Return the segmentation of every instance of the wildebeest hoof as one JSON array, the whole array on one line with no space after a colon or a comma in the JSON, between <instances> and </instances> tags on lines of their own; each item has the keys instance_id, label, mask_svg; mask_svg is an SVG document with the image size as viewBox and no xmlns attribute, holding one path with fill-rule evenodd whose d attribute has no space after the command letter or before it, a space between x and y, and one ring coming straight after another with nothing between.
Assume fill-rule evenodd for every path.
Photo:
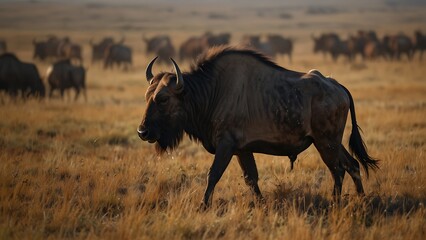
<instances>
[{"instance_id":1,"label":"wildebeest hoof","mask_svg":"<svg viewBox=\"0 0 426 240\"><path fill-rule=\"evenodd\" d=\"M197 213L198 212L200 213L205 212L211 208L211 205L209 204L205 204L203 201L197 209Z\"/></svg>"}]
</instances>

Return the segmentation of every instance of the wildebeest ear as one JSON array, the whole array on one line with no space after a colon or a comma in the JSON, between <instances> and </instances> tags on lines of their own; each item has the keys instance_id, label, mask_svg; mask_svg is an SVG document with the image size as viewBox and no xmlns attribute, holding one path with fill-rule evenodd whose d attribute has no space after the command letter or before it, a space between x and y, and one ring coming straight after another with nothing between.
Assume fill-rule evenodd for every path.
<instances>
[{"instance_id":1,"label":"wildebeest ear","mask_svg":"<svg viewBox=\"0 0 426 240\"><path fill-rule=\"evenodd\" d=\"M180 70L178 66L175 61L171 58L169 59L172 61L176 74L176 90L177 92L181 92L184 88L184 82L181 71Z\"/></svg>"},{"instance_id":2,"label":"wildebeest ear","mask_svg":"<svg viewBox=\"0 0 426 240\"><path fill-rule=\"evenodd\" d=\"M146 78L148 82L149 84L151 80L154 77L152 73L152 67L154 63L158 57L158 56L153 59L151 61L148 65L146 69Z\"/></svg>"}]
</instances>

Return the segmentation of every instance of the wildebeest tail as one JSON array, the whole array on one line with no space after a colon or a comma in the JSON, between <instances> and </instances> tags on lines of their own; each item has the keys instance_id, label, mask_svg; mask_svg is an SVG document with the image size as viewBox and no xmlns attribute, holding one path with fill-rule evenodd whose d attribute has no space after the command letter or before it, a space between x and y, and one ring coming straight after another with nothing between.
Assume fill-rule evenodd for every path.
<instances>
[{"instance_id":1,"label":"wildebeest tail","mask_svg":"<svg viewBox=\"0 0 426 240\"><path fill-rule=\"evenodd\" d=\"M366 173L367 177L369 176L368 169L370 168L376 170L379 168L378 163L379 161L375 159L368 155L367 151L366 146L362 138L359 130L361 130L357 124L355 110L354 102L352 97L348 89L341 85L347 94L350 100L350 109L352 124L352 130L349 141L349 147L352 154L355 155L358 160L362 165Z\"/></svg>"}]
</instances>

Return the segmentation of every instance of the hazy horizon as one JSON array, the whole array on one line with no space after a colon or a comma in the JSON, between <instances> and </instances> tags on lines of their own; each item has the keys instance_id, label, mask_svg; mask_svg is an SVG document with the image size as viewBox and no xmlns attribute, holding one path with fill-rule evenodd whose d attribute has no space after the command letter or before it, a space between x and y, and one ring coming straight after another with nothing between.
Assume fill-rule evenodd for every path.
<instances>
[{"instance_id":1,"label":"hazy horizon","mask_svg":"<svg viewBox=\"0 0 426 240\"><path fill-rule=\"evenodd\" d=\"M368 8L371 7L391 5L425 5L426 1L420 0L379 0L375 1L367 0L348 0L344 1L336 0L324 0L320 1L312 0L293 0L284 2L279 0L265 0L260 2L255 0L237 0L230 2L226 0L123 0L119 1L113 0L75 0L71 2L67 0L0 0L0 3L17 3L21 2L44 3L66 3L73 4L77 3L90 4L109 4L116 5L139 4L170 4L174 5L185 4L204 4L225 3L231 5L260 6L274 6L278 5L283 6L331 6L336 7L355 6Z\"/></svg>"}]
</instances>

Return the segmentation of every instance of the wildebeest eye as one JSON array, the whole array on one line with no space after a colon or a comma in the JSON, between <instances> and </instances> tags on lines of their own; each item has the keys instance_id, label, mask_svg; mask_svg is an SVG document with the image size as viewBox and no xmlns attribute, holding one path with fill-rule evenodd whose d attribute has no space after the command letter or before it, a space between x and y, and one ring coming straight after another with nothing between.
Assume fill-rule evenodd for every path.
<instances>
[{"instance_id":1,"label":"wildebeest eye","mask_svg":"<svg viewBox=\"0 0 426 240\"><path fill-rule=\"evenodd\" d=\"M160 105L162 105L167 104L169 100L169 96L163 96L161 97L157 97L155 100L156 103Z\"/></svg>"}]
</instances>

